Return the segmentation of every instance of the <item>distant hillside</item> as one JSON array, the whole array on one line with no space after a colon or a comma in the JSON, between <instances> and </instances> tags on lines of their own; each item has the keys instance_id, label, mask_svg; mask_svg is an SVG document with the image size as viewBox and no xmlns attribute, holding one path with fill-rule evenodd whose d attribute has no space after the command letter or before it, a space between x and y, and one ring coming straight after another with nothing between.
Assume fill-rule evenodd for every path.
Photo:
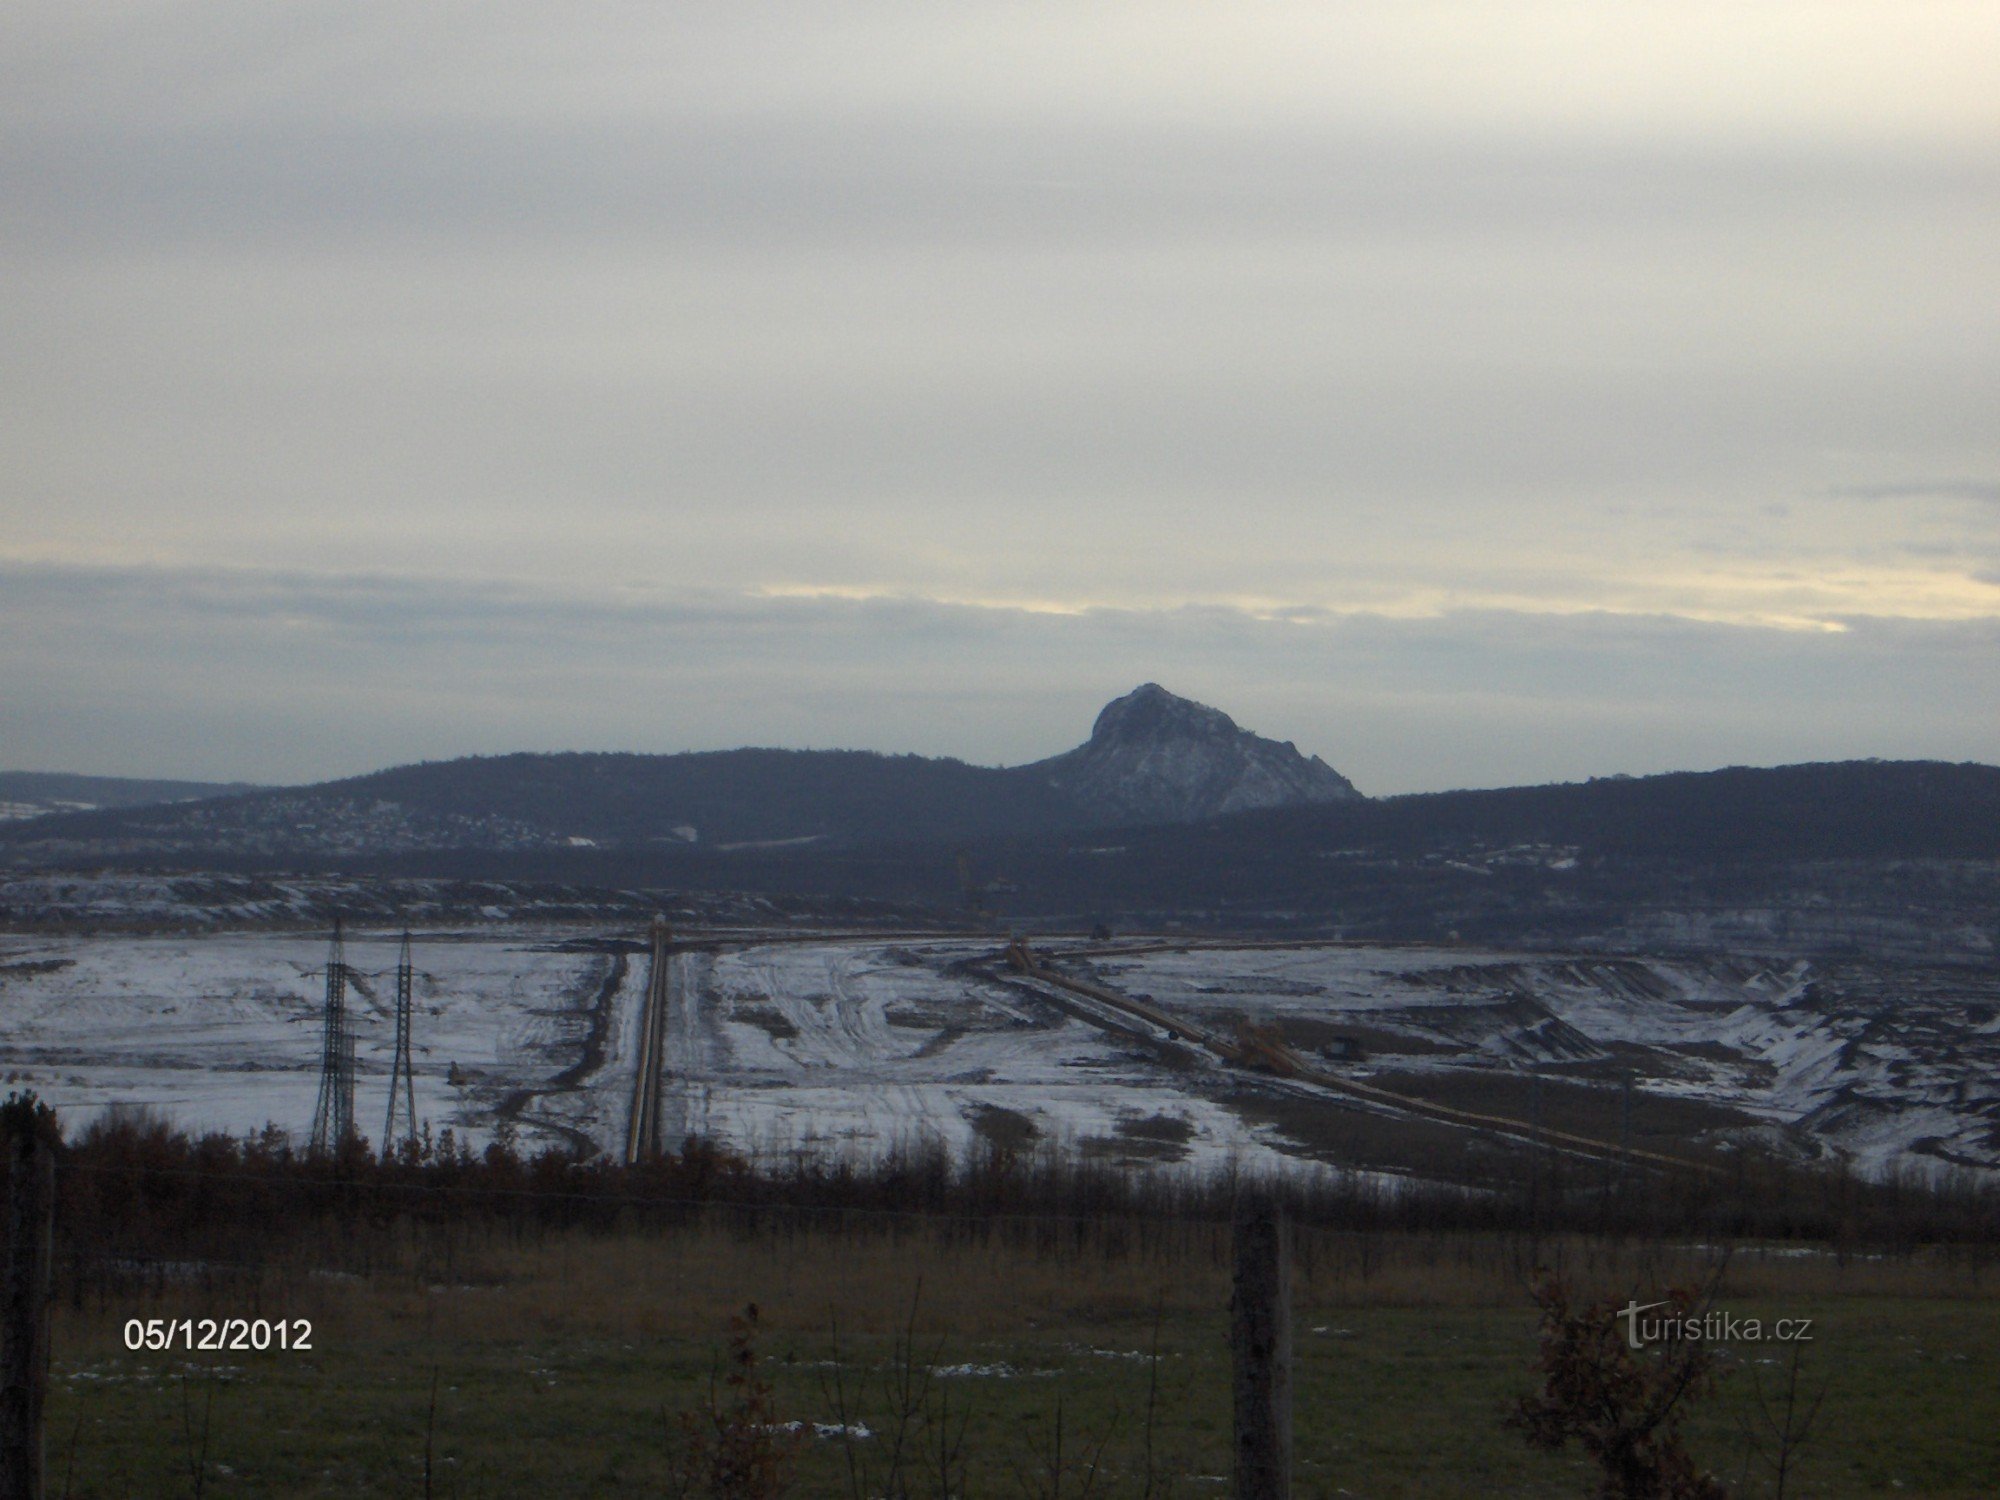
<instances>
[{"instance_id":1,"label":"distant hillside","mask_svg":"<svg viewBox=\"0 0 2000 1500\"><path fill-rule=\"evenodd\" d=\"M1330 839L1348 840L1378 851L1411 854L1435 850L1503 850L1510 845L1564 845L1589 855L1721 858L1791 858L2000 857L2000 768L1976 763L1852 761L1596 779L1580 783L1400 796L1276 817L1253 813L1232 824L1227 838L1248 845L1285 844L1318 849Z\"/></svg>"},{"instance_id":2,"label":"distant hillside","mask_svg":"<svg viewBox=\"0 0 2000 1500\"><path fill-rule=\"evenodd\" d=\"M605 844L665 840L711 844L809 839L872 840L1073 827L1082 815L1074 802L1045 784L1014 771L973 766L956 760L866 752L746 749L665 756L621 754L512 755L397 768L314 789L322 794L391 801L432 813L469 817L495 815Z\"/></svg>"},{"instance_id":3,"label":"distant hillside","mask_svg":"<svg viewBox=\"0 0 2000 1500\"><path fill-rule=\"evenodd\" d=\"M1353 801L1225 815L1195 823L986 836L957 843L831 844L722 851L696 846L416 854L350 865L383 873L924 902L947 908L975 895L981 909L966 918L1030 927L1107 921L1116 928L1305 932L1367 939L1480 941L1505 945L1839 953L1992 963L2000 954L2000 768L1974 764L1844 762ZM962 892L957 855L964 852L972 893Z\"/></svg>"},{"instance_id":4,"label":"distant hillside","mask_svg":"<svg viewBox=\"0 0 2000 1500\"><path fill-rule=\"evenodd\" d=\"M1584 783L1363 799L1218 816L1198 822L988 834L965 842L981 864L1056 906L1090 897L1195 906L1237 900L1308 905L1321 890L1349 886L1349 870L1430 869L1454 878L1526 871L1556 885L1616 862L1740 864L1830 861L2000 861L2000 767L1934 762L1845 762L1595 780ZM847 848L634 849L617 865L625 882L650 869L776 886L792 876L815 885L850 869L893 883L899 863L932 870L939 857L917 836ZM559 878L576 879L600 855L578 850Z\"/></svg>"},{"instance_id":5,"label":"distant hillside","mask_svg":"<svg viewBox=\"0 0 2000 1500\"><path fill-rule=\"evenodd\" d=\"M152 780L34 772L0 772L0 821L22 820L56 813L212 798L260 790L251 783L213 783L171 780Z\"/></svg>"},{"instance_id":6,"label":"distant hillside","mask_svg":"<svg viewBox=\"0 0 2000 1500\"><path fill-rule=\"evenodd\" d=\"M413 765L308 787L202 802L71 815L0 832L0 844L39 845L50 855L225 860L246 855L302 859L454 849L505 851L597 845L796 843L943 837L1073 827L1085 817L1074 802L1040 781L1013 772L920 757L829 751L740 750L664 756L624 754L519 754Z\"/></svg>"},{"instance_id":7,"label":"distant hillside","mask_svg":"<svg viewBox=\"0 0 2000 1500\"><path fill-rule=\"evenodd\" d=\"M1976 764L1847 762L1762 769L1744 768L1487 791L1462 791L1243 813L1190 826L1131 829L1087 840L1028 837L978 846L974 852L1052 908L1110 902L1158 910L1244 906L1325 911L1386 907L1372 892L1436 884L1472 892L1530 887L1557 905L1636 869L1681 870L1697 888L1727 868L1845 862L1884 865L1899 861L2000 861L2000 768Z\"/></svg>"},{"instance_id":8,"label":"distant hillside","mask_svg":"<svg viewBox=\"0 0 2000 1500\"><path fill-rule=\"evenodd\" d=\"M683 754L516 754L404 766L349 779L202 802L125 808L39 820L32 829L0 830L0 851L14 850L13 862L304 860L451 850L510 851L599 846L874 843L1042 833L1115 823L1184 819L1230 808L1284 805L1359 795L1343 777L1295 749L1241 730L1225 715L1149 684L1106 707L1089 742L1065 756L1026 767L988 769L953 760L866 752L753 749Z\"/></svg>"},{"instance_id":9,"label":"distant hillside","mask_svg":"<svg viewBox=\"0 0 2000 1500\"><path fill-rule=\"evenodd\" d=\"M2000 957L2000 768L1978 764L1842 762L1405 797L1238 815L1186 827L1134 829L1089 839L1028 838L974 847L977 868L1004 875L1020 918L1059 913L1149 924L1288 929L1396 939L1491 941L1526 947L1587 943L1648 948L1870 953L1991 962Z\"/></svg>"},{"instance_id":10,"label":"distant hillside","mask_svg":"<svg viewBox=\"0 0 2000 1500\"><path fill-rule=\"evenodd\" d=\"M408 766L312 787L42 817L0 827L0 862L19 870L92 868L339 872L625 890L740 892L771 898L928 904L945 920L1289 931L1371 938L1829 952L1850 950L1985 963L2000 955L2000 768L1930 762L1839 762L1368 799L1325 764L1150 684L1106 706L1085 746L1034 765L1007 769L877 753L746 750L677 755L520 754Z\"/></svg>"},{"instance_id":11,"label":"distant hillside","mask_svg":"<svg viewBox=\"0 0 2000 1500\"><path fill-rule=\"evenodd\" d=\"M1104 821L1029 775L919 759L822 752L739 751L687 757L515 756L405 768L316 788L154 808L60 816L0 828L0 861L18 868L155 868L327 872L564 885L587 907L590 891L738 892L776 899L921 904L956 922L1272 931L1376 939L1832 954L1991 963L2000 957L2000 768L1973 764L1852 762L1600 780L1576 784L1311 803L1146 826Z\"/></svg>"}]
</instances>

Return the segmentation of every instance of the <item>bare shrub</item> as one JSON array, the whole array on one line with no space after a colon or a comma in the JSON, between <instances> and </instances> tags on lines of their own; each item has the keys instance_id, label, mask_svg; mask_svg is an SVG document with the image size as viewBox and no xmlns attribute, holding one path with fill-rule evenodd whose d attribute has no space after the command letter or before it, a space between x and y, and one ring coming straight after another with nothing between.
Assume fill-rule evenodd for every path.
<instances>
[{"instance_id":1,"label":"bare shrub","mask_svg":"<svg viewBox=\"0 0 2000 1500\"><path fill-rule=\"evenodd\" d=\"M1616 1302L1608 1298L1577 1307L1560 1276L1543 1275L1533 1294L1541 1313L1538 1368L1543 1382L1541 1391L1520 1398L1507 1421L1535 1447L1554 1451L1575 1440L1601 1467L1600 1500L1727 1500L1725 1487L1699 1467L1686 1448L1679 1428L1687 1404L1714 1388L1715 1357L1700 1340L1672 1336L1651 1350L1633 1349ZM1668 1290L1660 1320L1671 1329L1695 1318L1699 1297L1691 1289Z\"/></svg>"},{"instance_id":2,"label":"bare shrub","mask_svg":"<svg viewBox=\"0 0 2000 1500\"><path fill-rule=\"evenodd\" d=\"M753 1302L730 1320L728 1346L723 1370L712 1373L707 1401L701 1408L681 1413L669 1427L669 1493L678 1500L774 1500L788 1492L801 1435L797 1426L778 1421L771 1387L760 1371L756 1342L760 1310Z\"/></svg>"},{"instance_id":3,"label":"bare shrub","mask_svg":"<svg viewBox=\"0 0 2000 1500\"><path fill-rule=\"evenodd\" d=\"M1804 1342L1792 1342L1783 1378L1770 1390L1754 1365L1749 1368L1754 1405L1752 1418L1744 1421L1751 1457L1759 1458L1771 1473L1773 1500L1785 1500L1790 1485L1796 1478L1801 1455L1813 1435L1829 1388L1824 1379L1809 1391L1802 1381Z\"/></svg>"}]
</instances>

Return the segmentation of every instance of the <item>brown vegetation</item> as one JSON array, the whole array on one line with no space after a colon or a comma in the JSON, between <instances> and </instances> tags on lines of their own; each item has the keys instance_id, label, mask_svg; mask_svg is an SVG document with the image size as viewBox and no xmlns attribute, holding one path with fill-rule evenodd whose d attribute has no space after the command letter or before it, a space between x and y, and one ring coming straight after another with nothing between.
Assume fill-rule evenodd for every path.
<instances>
[{"instance_id":1,"label":"brown vegetation","mask_svg":"<svg viewBox=\"0 0 2000 1500\"><path fill-rule=\"evenodd\" d=\"M60 1153L55 1267L58 1293L78 1306L93 1290L174 1276L189 1266L242 1270L308 1263L366 1275L395 1266L439 1282L462 1280L468 1256L576 1230L601 1240L695 1230L767 1246L924 1242L937 1254L1006 1252L1219 1266L1236 1174L1144 1170L996 1132L987 1149L959 1162L933 1146L892 1153L871 1163L804 1158L760 1168L700 1140L658 1162L629 1167L554 1150L526 1158L502 1143L475 1154L447 1133L381 1160L359 1142L332 1156L302 1154L275 1130L253 1139L190 1137L142 1115L112 1115L91 1126ZM1918 1263L1981 1275L2000 1246L2000 1192L1967 1176L1873 1182L1837 1169L1806 1170L1744 1156L1723 1177L1683 1176L1528 1152L1526 1160L1496 1161L1488 1191L1323 1172L1276 1185L1298 1230L1299 1269L1309 1279L1324 1266L1435 1283L1440 1264L1518 1285L1527 1272L1570 1244L1574 1254L1628 1259L1657 1281L1681 1248L1726 1241L1797 1247L1788 1273L1876 1254L1884 1267ZM1140 1120L1128 1145L1153 1144Z\"/></svg>"},{"instance_id":2,"label":"brown vegetation","mask_svg":"<svg viewBox=\"0 0 2000 1500\"><path fill-rule=\"evenodd\" d=\"M1689 1404L1713 1388L1716 1355L1698 1339L1672 1338L1654 1351L1633 1348L1615 1298L1574 1306L1571 1291L1561 1278L1548 1274L1536 1286L1535 1299L1542 1315L1538 1366L1543 1388L1519 1400L1509 1420L1533 1446L1556 1451L1574 1440L1601 1468L1600 1500L1726 1500L1726 1490L1689 1454L1681 1430ZM1686 1287L1667 1290L1663 1304L1676 1319L1697 1317L1705 1300Z\"/></svg>"}]
</instances>

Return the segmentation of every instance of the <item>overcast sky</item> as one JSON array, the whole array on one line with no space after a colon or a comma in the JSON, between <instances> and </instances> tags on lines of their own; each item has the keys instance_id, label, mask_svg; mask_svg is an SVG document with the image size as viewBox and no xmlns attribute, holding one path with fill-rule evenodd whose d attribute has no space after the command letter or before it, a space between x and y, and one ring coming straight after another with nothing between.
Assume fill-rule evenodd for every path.
<instances>
[{"instance_id":1,"label":"overcast sky","mask_svg":"<svg viewBox=\"0 0 2000 1500\"><path fill-rule=\"evenodd\" d=\"M1866 755L2000 760L2000 5L1978 3L1630 3L1062 4L133 3L27 0L0 22L0 768L299 781L427 757L524 749L855 746L1012 763L1068 748L1105 699L1153 679L1322 756L1371 793Z\"/></svg>"}]
</instances>

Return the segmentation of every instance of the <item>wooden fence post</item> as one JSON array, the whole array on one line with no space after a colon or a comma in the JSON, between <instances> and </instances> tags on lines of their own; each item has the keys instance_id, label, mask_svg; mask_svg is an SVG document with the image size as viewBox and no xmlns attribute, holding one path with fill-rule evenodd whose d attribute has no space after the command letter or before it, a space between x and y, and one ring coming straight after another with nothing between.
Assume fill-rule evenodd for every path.
<instances>
[{"instance_id":1,"label":"wooden fence post","mask_svg":"<svg viewBox=\"0 0 2000 1500\"><path fill-rule=\"evenodd\" d=\"M1238 1196L1233 1223L1234 1276L1230 1311L1233 1375L1235 1493L1239 1500L1290 1500L1292 1432L1290 1258L1284 1217L1273 1197L1253 1189Z\"/></svg>"},{"instance_id":2,"label":"wooden fence post","mask_svg":"<svg viewBox=\"0 0 2000 1500\"><path fill-rule=\"evenodd\" d=\"M40 1136L30 1104L16 1119L10 1106L9 1181L5 1282L0 1291L0 1500L43 1500L43 1407L49 1354L48 1323L52 1242L54 1151L51 1143Z\"/></svg>"}]
</instances>

